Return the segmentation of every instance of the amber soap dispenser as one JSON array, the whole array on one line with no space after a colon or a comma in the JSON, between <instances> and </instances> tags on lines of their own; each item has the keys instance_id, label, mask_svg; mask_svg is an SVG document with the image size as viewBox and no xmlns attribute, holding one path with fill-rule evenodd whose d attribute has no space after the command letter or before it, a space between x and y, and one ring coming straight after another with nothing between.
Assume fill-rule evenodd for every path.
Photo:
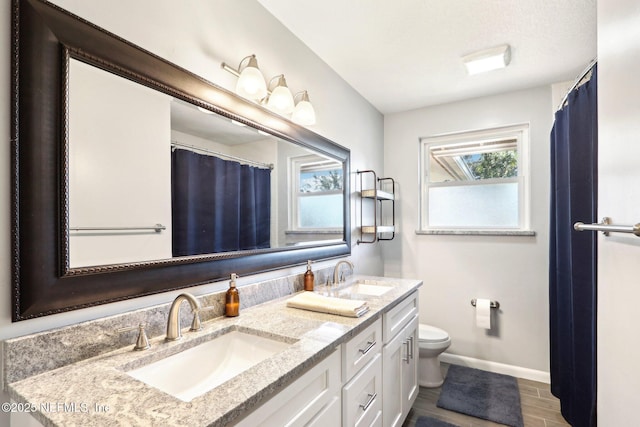
<instances>
[{"instance_id":1,"label":"amber soap dispenser","mask_svg":"<svg viewBox=\"0 0 640 427\"><path fill-rule=\"evenodd\" d=\"M234 317L239 315L239 303L240 305L239 294L236 285L237 274L233 273L232 272L231 277L230 286L226 293L225 304L225 315L229 317Z\"/></svg>"},{"instance_id":2,"label":"amber soap dispenser","mask_svg":"<svg viewBox=\"0 0 640 427\"><path fill-rule=\"evenodd\" d=\"M311 262L312 261L308 260L307 265L307 269L304 275L304 290L307 291L313 291L314 289L314 274L311 269Z\"/></svg>"}]
</instances>

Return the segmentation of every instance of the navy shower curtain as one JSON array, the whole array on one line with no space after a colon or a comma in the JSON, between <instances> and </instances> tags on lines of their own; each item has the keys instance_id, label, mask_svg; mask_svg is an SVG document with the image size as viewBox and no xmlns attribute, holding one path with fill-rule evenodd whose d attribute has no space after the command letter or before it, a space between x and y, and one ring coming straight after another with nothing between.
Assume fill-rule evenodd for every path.
<instances>
[{"instance_id":1,"label":"navy shower curtain","mask_svg":"<svg viewBox=\"0 0 640 427\"><path fill-rule=\"evenodd\" d=\"M596 331L597 285L596 281L597 237L595 232L578 232L573 230L573 224L578 221L589 223L599 223L597 216L597 70L595 66L590 80L569 94L568 104L555 114L555 121L551 134L551 192L549 296L550 300L550 352L551 392L561 400L561 411L566 420L574 427L591 427L596 425Z\"/></svg>"},{"instance_id":2,"label":"navy shower curtain","mask_svg":"<svg viewBox=\"0 0 640 427\"><path fill-rule=\"evenodd\" d=\"M172 153L172 244L173 256L180 256L266 248L270 247L270 237L271 171L181 149L175 149Z\"/></svg>"}]
</instances>

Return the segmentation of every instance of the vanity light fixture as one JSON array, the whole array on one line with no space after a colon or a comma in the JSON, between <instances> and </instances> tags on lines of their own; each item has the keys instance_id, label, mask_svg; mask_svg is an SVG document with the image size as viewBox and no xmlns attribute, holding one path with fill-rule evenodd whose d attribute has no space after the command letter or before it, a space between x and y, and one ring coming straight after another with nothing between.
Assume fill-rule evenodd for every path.
<instances>
[{"instance_id":1,"label":"vanity light fixture","mask_svg":"<svg viewBox=\"0 0 640 427\"><path fill-rule=\"evenodd\" d=\"M276 112L282 115L291 113L294 108L294 99L292 94L287 85L283 74L282 74L271 79L270 84L276 79L278 79L275 88L271 92L267 100L267 107Z\"/></svg>"},{"instance_id":2,"label":"vanity light fixture","mask_svg":"<svg viewBox=\"0 0 640 427\"><path fill-rule=\"evenodd\" d=\"M240 64L237 70L223 62L221 65L223 69L237 77L236 92L238 95L256 102L283 116L289 116L291 113L291 120L300 125L311 125L315 124L316 120L315 110L309 100L308 94L306 90L298 92L294 97L288 87L283 74L278 75L272 78L267 85L262 74L259 70L257 64L257 60L255 55L249 55L241 60ZM298 103L294 102L298 95L302 95ZM271 90L271 84L276 81L275 86ZM247 64L242 68L243 64L248 60ZM259 86L259 90L254 89Z\"/></svg>"},{"instance_id":3,"label":"vanity light fixture","mask_svg":"<svg viewBox=\"0 0 640 427\"><path fill-rule=\"evenodd\" d=\"M223 62L222 67L238 77L235 90L237 94L245 98L253 100L259 100L264 98L267 94L267 87L264 77L259 69L256 56L252 54L246 57L241 60L237 70L233 69ZM243 69L242 65L248 58L248 62Z\"/></svg>"},{"instance_id":4,"label":"vanity light fixture","mask_svg":"<svg viewBox=\"0 0 640 427\"><path fill-rule=\"evenodd\" d=\"M302 95L300 101L296 104L294 109L292 115L291 119L296 123L303 125L311 125L315 124L316 120L315 110L309 100L308 92L306 90L298 93L294 96L294 102L298 95Z\"/></svg>"},{"instance_id":5,"label":"vanity light fixture","mask_svg":"<svg viewBox=\"0 0 640 427\"><path fill-rule=\"evenodd\" d=\"M467 69L468 74L472 75L502 68L504 68L510 63L511 55L510 45L507 44L476 52L462 57L462 60Z\"/></svg>"}]
</instances>

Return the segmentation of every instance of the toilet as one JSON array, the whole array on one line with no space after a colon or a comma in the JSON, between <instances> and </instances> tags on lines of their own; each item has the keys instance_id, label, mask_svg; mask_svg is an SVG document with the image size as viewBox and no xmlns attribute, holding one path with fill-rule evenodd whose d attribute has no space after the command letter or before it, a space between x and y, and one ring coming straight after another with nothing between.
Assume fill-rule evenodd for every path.
<instances>
[{"instance_id":1,"label":"toilet","mask_svg":"<svg viewBox=\"0 0 640 427\"><path fill-rule=\"evenodd\" d=\"M441 386L444 380L441 371L438 356L450 346L451 340L447 332L443 330L429 325L419 324L419 351L418 374L418 385L424 387L433 388Z\"/></svg>"}]
</instances>

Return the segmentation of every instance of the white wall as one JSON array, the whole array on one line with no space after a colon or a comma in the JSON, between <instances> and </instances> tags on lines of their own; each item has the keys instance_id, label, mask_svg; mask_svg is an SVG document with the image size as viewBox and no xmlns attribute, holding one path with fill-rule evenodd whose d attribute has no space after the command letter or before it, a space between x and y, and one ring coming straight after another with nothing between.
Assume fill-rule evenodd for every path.
<instances>
[{"instance_id":1,"label":"white wall","mask_svg":"<svg viewBox=\"0 0 640 427\"><path fill-rule=\"evenodd\" d=\"M551 87L543 87L529 90L475 99L400 113L385 115L385 175L397 179L399 194L398 222L399 232L395 240L383 243L385 275L419 278L425 282L420 295L420 321L445 329L453 341L447 353L541 371L548 372L548 239L549 135L552 123ZM481 129L530 122L531 228L538 234L534 237L435 235L417 235L419 210L418 174L419 138L438 134ZM475 326L475 311L470 304L471 298L488 298L499 301L501 305L495 330L490 335Z\"/></svg>"},{"instance_id":2,"label":"white wall","mask_svg":"<svg viewBox=\"0 0 640 427\"><path fill-rule=\"evenodd\" d=\"M352 157L352 170L367 168L382 169L383 120L381 114L348 85L255 1L218 0L214 2L205 0L176 1L172 0L112 0L105 2L78 0L55 0L56 4L160 56L228 89L233 89L236 78L221 69L220 63L225 61L235 65L245 56L253 53L257 55L261 69L267 78L283 72L292 91L307 89L316 110L318 121L312 130L350 149ZM0 212L0 296L0 339L12 337L170 301L178 292L166 293L12 324L10 313L11 274L10 223L10 158L9 144L0 144L0 198L3 208ZM6 82L0 86L0 131L7 142L10 138L10 26L5 24L0 32L0 80ZM351 257L358 273L383 274L380 246L358 246L354 244ZM302 273L306 267L300 266L263 274L240 278L239 285L288 274ZM10 2L0 2L0 22L10 22ZM226 287L227 281L191 290L197 295ZM318 263L318 267L333 265L335 260Z\"/></svg>"},{"instance_id":3,"label":"white wall","mask_svg":"<svg viewBox=\"0 0 640 427\"><path fill-rule=\"evenodd\" d=\"M598 211L600 217L610 216L616 224L635 224L640 222L640 167L637 162L640 155L640 86L637 79L640 74L640 4L634 0L609 0L598 2L598 52L599 178ZM640 237L618 234L607 237L600 236L598 244L598 386L597 406L599 427L611 427L634 424L640 404L640 369L638 364L640 349L640 334L638 330L638 306L640 299L640 276L638 272L638 263L640 259Z\"/></svg>"},{"instance_id":4,"label":"white wall","mask_svg":"<svg viewBox=\"0 0 640 427\"><path fill-rule=\"evenodd\" d=\"M70 64L69 111L72 118L69 122L69 223L71 227L124 227L164 225L167 229L159 233L152 230L120 232L71 231L69 235L70 243L70 266L74 267L142 261L172 258L171 215L170 97L148 88L73 59Z\"/></svg>"}]
</instances>

